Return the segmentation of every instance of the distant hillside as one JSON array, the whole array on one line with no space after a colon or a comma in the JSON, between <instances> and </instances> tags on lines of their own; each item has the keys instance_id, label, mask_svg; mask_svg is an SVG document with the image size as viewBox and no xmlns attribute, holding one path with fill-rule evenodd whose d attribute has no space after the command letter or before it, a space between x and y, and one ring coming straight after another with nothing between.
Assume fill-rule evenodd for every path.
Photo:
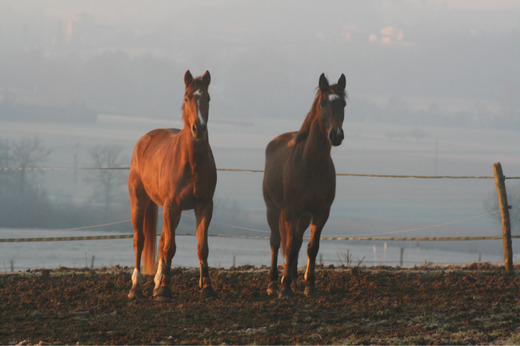
<instances>
[{"instance_id":1,"label":"distant hillside","mask_svg":"<svg viewBox=\"0 0 520 346\"><path fill-rule=\"evenodd\" d=\"M9 121L56 122L92 123L97 120L97 113L93 110L83 105L72 104L68 105L41 105L14 103L10 101L0 103L0 120Z\"/></svg>"}]
</instances>

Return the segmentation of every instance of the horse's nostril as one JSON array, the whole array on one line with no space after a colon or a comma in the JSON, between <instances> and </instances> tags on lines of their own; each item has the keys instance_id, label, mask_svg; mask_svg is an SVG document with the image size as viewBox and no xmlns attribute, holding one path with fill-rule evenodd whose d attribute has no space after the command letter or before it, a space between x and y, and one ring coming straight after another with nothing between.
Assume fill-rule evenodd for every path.
<instances>
[{"instance_id":1,"label":"horse's nostril","mask_svg":"<svg viewBox=\"0 0 520 346\"><path fill-rule=\"evenodd\" d=\"M332 145L336 146L340 145L344 138L344 134L343 130L338 128L339 129L332 129L329 134L329 139Z\"/></svg>"}]
</instances>

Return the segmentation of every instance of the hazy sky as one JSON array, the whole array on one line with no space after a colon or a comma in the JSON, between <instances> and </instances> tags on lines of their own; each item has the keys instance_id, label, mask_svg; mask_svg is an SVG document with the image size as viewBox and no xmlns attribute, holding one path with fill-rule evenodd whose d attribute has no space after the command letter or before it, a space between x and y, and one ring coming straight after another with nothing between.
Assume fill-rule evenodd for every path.
<instances>
[{"instance_id":1,"label":"hazy sky","mask_svg":"<svg viewBox=\"0 0 520 346\"><path fill-rule=\"evenodd\" d=\"M179 103L169 95L181 93L183 75L187 68L197 75L209 69L212 75L213 108L231 118L247 119L262 116L275 116L277 111L300 117L308 111L320 73L324 72L334 81L345 72L352 113L360 119L372 116L377 105L379 112L397 103L404 108L475 113L479 111L517 113L520 106L520 70L516 67L520 57L520 2L512 0L393 1L252 1L236 0L214 1L21 1L4 0L0 2L0 51L0 90L31 90L39 97L71 99L86 103L102 113L164 114Z\"/></svg>"}]
</instances>

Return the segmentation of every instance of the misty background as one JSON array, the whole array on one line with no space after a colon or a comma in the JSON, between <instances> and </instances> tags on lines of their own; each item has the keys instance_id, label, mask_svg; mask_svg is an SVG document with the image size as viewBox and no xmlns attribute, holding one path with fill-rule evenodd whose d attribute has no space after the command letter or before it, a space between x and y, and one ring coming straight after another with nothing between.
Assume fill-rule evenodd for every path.
<instances>
[{"instance_id":1,"label":"misty background","mask_svg":"<svg viewBox=\"0 0 520 346\"><path fill-rule=\"evenodd\" d=\"M506 176L520 176L520 3L514 0L406 1L109 1L21 1L5 0L0 2L0 167L53 167L68 169L44 171L0 171L0 227L48 229L73 228L128 219L130 215L125 170L111 171L81 170L71 168L129 167L133 146L142 135L157 127L182 127L181 108L184 89L183 75L188 68L195 75L211 71L210 140L218 168L263 169L265 144L277 134L298 130L313 101L320 73L325 73L332 84L344 72L349 96L344 125L346 140L332 152L337 171L343 173L492 176L492 163L501 161ZM336 199L324 235L362 235L398 232L472 217L497 209L495 186L492 180L408 180L338 177ZM211 234L267 235L260 173L219 172ZM414 236L457 235L497 235L502 231L496 217L489 216L453 226L407 233ZM500 245L490 246L485 242L464 244L425 244L467 251L499 251ZM192 212L185 212L178 233L195 233ZM520 186L512 180L506 183L513 207L520 202ZM132 232L129 222L109 226L109 230ZM512 208L513 217L520 217Z\"/></svg>"}]
</instances>

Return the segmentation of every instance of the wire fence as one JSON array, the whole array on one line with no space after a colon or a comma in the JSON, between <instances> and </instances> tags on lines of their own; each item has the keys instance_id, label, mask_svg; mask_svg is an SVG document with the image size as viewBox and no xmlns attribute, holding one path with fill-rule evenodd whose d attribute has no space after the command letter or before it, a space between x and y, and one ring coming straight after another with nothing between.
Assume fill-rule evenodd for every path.
<instances>
[{"instance_id":1,"label":"wire fence","mask_svg":"<svg viewBox=\"0 0 520 346\"><path fill-rule=\"evenodd\" d=\"M321 240L344 241L354 241L369 242L373 241L408 242L469 241L492 240L500 240L503 236L462 236L458 237L450 236L407 236L397 237L396 234L409 233L438 228L461 223L499 213L500 209L485 213L465 218L422 227L386 232L364 234L324 236ZM119 239L126 239L133 238L133 234L113 234L109 235L76 236L54 237L12 238L0 238L0 243L45 242L75 241ZM372 174L350 173L337 173L337 177L364 177L368 178L413 179L496 179L492 176L483 176L415 175ZM86 171L99 170L129 170L131 167L32 167L28 168L12 167L0 168L0 173L12 171L49 171L82 170ZM220 223L224 226L237 230L246 231L250 234L242 235L213 234L212 237L254 239L269 239L270 230ZM114 225L131 222L130 218L101 224L62 229L59 231L70 231L94 229L98 230ZM263 173L262 169L218 168L217 170L223 172L258 173ZM510 176L503 179L520 179L520 176ZM194 234L176 234L187 236L194 236ZM511 238L520 238L518 235L512 235ZM256 233L264 235L253 235L249 233Z\"/></svg>"},{"instance_id":2,"label":"wire fence","mask_svg":"<svg viewBox=\"0 0 520 346\"><path fill-rule=\"evenodd\" d=\"M350 173L336 173L336 176L343 177L359 177L382 178L396 178L401 179L405 178L424 179L495 179L495 176L473 176L463 175L459 176L455 175L403 175L381 174ZM48 171L71 170L129 170L130 166L124 166L122 167L4 167L0 167L0 172L17 171ZM225 168L217 168L217 171L228 172L239 172L260 173L264 173L264 170L260 169ZM505 179L512 180L520 180L520 176L505 176Z\"/></svg>"}]
</instances>

